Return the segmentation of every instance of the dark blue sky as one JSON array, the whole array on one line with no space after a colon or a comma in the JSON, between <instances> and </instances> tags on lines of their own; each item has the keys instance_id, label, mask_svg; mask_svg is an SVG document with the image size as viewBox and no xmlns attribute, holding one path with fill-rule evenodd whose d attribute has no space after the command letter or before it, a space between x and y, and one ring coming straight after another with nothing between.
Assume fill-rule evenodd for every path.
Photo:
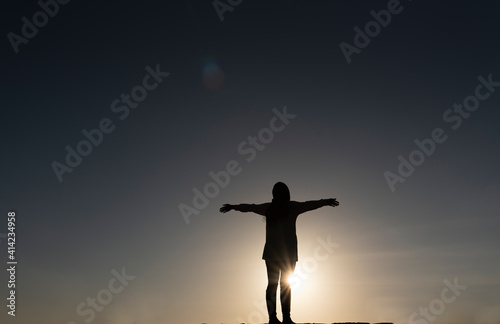
<instances>
[{"instance_id":1,"label":"dark blue sky","mask_svg":"<svg viewBox=\"0 0 500 324\"><path fill-rule=\"evenodd\" d=\"M495 1L402 1L388 24L348 63L339 45L344 42L354 46L355 30L374 20L369 11L379 12L395 1L243 1L220 18L210 1L71 2L59 6L59 12L15 53L8 34L22 35L23 17L31 21L41 7L35 0L5 3L0 24L5 37L1 43L3 104L2 213L12 210L18 212L19 302L24 304L15 320L2 313L10 322L84 323L87 317L74 312L78 304L107 285L111 270L125 268L137 278L92 320L96 323L186 323L247 321L265 287L265 267L259 256L264 242L264 225L259 216L217 213L223 203L270 201L272 185L279 180L288 183L295 201L337 197L342 204L336 209L322 209L298 220L299 262L311 255L316 239L330 235L341 245L338 252L311 274L310 290L298 292L294 306L297 321L379 321L408 322L409 316L438 296L444 280L456 277L469 287L434 323L498 323L500 316L498 233L500 181L499 126L500 87L482 85L479 95L491 94L473 111L451 112L453 123L443 116L455 103L473 105L480 76L500 83L499 4ZM187 225L179 209L180 203L193 207L193 190L212 181L208 173L221 171L234 159L242 169ZM60 182L51 165L56 161L64 165L68 146L74 149L85 138L81 131L94 129L107 117L114 127L71 173L64 173ZM398 174L399 155L408 161L418 139L430 138L435 128L441 128L446 137L408 177L390 187L384 173ZM237 148L240 144L269 126L275 108L282 113L284 107L295 116L249 163ZM149 67L169 74L122 120L111 104L142 84ZM49 300L53 306L41 307L40 300ZM248 280L240 291L237 278ZM1 221L0 233L6 233L6 221ZM459 115L462 125L452 129Z\"/></svg>"}]
</instances>

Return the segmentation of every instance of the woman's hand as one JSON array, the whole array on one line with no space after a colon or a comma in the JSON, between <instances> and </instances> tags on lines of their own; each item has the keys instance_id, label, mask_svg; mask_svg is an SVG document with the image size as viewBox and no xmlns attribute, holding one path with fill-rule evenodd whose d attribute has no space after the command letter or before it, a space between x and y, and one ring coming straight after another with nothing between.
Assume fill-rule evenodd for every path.
<instances>
[{"instance_id":1,"label":"woman's hand","mask_svg":"<svg viewBox=\"0 0 500 324\"><path fill-rule=\"evenodd\" d=\"M234 209L232 205L228 204L224 204L220 209L220 212L225 213L233 209Z\"/></svg>"},{"instance_id":2,"label":"woman's hand","mask_svg":"<svg viewBox=\"0 0 500 324\"><path fill-rule=\"evenodd\" d=\"M325 199L325 206L330 206L335 207L339 205L339 203L335 198L331 198L329 199Z\"/></svg>"}]
</instances>

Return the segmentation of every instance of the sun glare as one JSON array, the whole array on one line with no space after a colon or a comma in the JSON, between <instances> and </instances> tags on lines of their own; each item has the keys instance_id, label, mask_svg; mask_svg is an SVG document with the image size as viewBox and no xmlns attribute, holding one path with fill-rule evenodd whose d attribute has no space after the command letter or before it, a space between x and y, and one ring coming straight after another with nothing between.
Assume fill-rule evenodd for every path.
<instances>
[{"instance_id":1,"label":"sun glare","mask_svg":"<svg viewBox=\"0 0 500 324\"><path fill-rule=\"evenodd\" d=\"M300 286L302 285L302 281L298 275L291 273L293 274L289 275L288 279L287 279L290 284L292 291L296 291L299 290Z\"/></svg>"}]
</instances>

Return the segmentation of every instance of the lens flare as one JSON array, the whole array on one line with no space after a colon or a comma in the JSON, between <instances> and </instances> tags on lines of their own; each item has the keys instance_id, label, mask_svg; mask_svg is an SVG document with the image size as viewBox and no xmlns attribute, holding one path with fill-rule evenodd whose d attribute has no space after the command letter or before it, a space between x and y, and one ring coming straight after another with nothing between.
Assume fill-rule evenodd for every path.
<instances>
[{"instance_id":1,"label":"lens flare","mask_svg":"<svg viewBox=\"0 0 500 324\"><path fill-rule=\"evenodd\" d=\"M203 85L208 89L212 91L219 91L223 89L225 84L225 74L216 62L212 59L207 59L203 64L202 71Z\"/></svg>"}]
</instances>

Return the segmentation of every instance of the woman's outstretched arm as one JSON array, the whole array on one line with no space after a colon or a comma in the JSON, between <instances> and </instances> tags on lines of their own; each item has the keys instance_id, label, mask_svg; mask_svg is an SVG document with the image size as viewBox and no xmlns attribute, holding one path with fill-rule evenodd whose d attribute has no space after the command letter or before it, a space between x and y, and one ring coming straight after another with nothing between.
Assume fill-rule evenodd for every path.
<instances>
[{"instance_id":1,"label":"woman's outstretched arm","mask_svg":"<svg viewBox=\"0 0 500 324\"><path fill-rule=\"evenodd\" d=\"M335 207L339 205L339 202L335 199L337 198L331 198L329 199L324 199L312 201L300 202L296 203L296 209L298 214L304 213L312 210L320 208L326 206L330 206Z\"/></svg>"},{"instance_id":2,"label":"woman's outstretched arm","mask_svg":"<svg viewBox=\"0 0 500 324\"><path fill-rule=\"evenodd\" d=\"M225 213L231 210L234 210L242 212L253 212L264 216L266 212L269 207L270 203L265 203L261 204L239 204L235 205L229 204L225 204L220 208L220 212Z\"/></svg>"}]
</instances>

